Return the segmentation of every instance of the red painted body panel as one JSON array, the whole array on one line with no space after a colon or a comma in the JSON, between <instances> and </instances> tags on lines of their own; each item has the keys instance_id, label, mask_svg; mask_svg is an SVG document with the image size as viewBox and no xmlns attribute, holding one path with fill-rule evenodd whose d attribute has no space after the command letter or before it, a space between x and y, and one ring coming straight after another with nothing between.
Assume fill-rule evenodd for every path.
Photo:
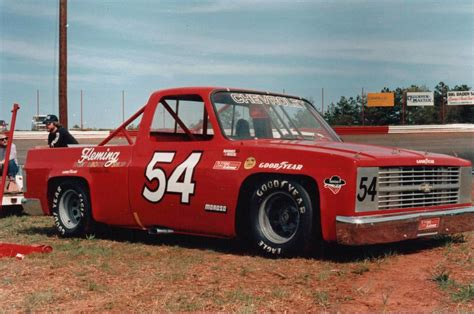
<instances>
[{"instance_id":1,"label":"red painted body panel","mask_svg":"<svg viewBox=\"0 0 474 314\"><path fill-rule=\"evenodd\" d=\"M210 97L214 91L223 89L208 87L167 89L153 93L145 107L135 142L131 145L84 147L75 147L59 149L30 149L24 169L27 173L27 197L40 199L44 214L50 214L48 202L48 183L58 178L81 178L86 181L89 188L94 220L107 224L146 229L158 226L172 229L177 232L225 237L232 237L236 235L235 221L240 189L244 181L250 176L260 174L308 177L316 183L317 191L308 191L320 204L315 204L320 210L323 239L330 241L336 241L335 216L357 216L355 205L357 167L404 166L416 165L415 160L430 158L438 165L470 167L470 162L457 158L438 154L429 154L401 149L328 141L259 139L251 140L232 140L227 138L218 130L219 124ZM204 102L211 123L215 130L214 136L208 141L158 140L150 135L150 127L156 107L161 98L168 95L191 95L200 95ZM201 156L193 173L194 190L187 201L180 193L165 193L163 198L156 202L151 202L143 197L145 189L157 189L157 183L146 181L146 170L156 151L173 157L169 163L160 163L151 170L161 169L169 179L175 169L193 154ZM334 176L344 178L346 184L335 193L324 187L324 181ZM443 205L431 208L402 209L383 212L388 213L441 209ZM226 212L205 211L206 206L225 206ZM362 213L370 216L371 211ZM105 165L112 159L111 165ZM252 195L243 195L246 199Z\"/></svg>"}]
</instances>

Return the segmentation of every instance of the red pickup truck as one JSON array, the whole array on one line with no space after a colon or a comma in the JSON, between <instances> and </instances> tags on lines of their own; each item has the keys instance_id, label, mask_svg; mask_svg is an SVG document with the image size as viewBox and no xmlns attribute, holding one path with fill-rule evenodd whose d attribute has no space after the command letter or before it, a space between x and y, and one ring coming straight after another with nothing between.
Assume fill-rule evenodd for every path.
<instances>
[{"instance_id":1,"label":"red pickup truck","mask_svg":"<svg viewBox=\"0 0 474 314\"><path fill-rule=\"evenodd\" d=\"M402 149L342 142L309 102L302 98L272 93L224 88L200 87L171 89L154 92L146 105L96 146L79 146L55 149L37 148L29 150L25 164L27 187L26 197L39 199L45 214L53 215L57 230L63 236L80 236L91 232L95 222L146 230L152 233L178 233L230 238L240 236L267 255L294 254L321 240L353 245L394 242L409 239L474 230L474 207L471 202L472 167L469 161L445 155ZM139 119L139 130L132 131L126 128Z\"/></svg>"}]
</instances>

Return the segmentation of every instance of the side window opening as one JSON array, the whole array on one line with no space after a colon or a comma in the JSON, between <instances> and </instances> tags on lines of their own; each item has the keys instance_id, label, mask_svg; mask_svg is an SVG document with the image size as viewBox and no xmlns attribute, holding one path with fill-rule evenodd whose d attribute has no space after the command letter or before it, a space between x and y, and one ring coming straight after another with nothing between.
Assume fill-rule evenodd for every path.
<instances>
[{"instance_id":1,"label":"side window opening","mask_svg":"<svg viewBox=\"0 0 474 314\"><path fill-rule=\"evenodd\" d=\"M212 139L214 132L207 113L204 102L199 95L178 95L176 96L168 96L160 100L156 108L150 131L151 138L158 140L181 141L204 140L208 140Z\"/></svg>"}]
</instances>

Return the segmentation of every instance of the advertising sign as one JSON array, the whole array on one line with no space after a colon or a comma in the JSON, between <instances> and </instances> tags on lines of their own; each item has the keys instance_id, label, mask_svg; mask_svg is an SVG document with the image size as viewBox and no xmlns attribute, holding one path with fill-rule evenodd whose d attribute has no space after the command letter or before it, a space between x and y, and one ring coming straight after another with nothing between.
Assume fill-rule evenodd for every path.
<instances>
[{"instance_id":1,"label":"advertising sign","mask_svg":"<svg viewBox=\"0 0 474 314\"><path fill-rule=\"evenodd\" d=\"M367 96L367 106L370 107L393 107L394 105L394 93L368 93Z\"/></svg>"},{"instance_id":2,"label":"advertising sign","mask_svg":"<svg viewBox=\"0 0 474 314\"><path fill-rule=\"evenodd\" d=\"M448 92L448 105L474 105L474 91L451 91L453 92Z\"/></svg>"},{"instance_id":3,"label":"advertising sign","mask_svg":"<svg viewBox=\"0 0 474 314\"><path fill-rule=\"evenodd\" d=\"M406 96L407 102L407 106L433 106L434 104L434 92L407 92Z\"/></svg>"}]
</instances>

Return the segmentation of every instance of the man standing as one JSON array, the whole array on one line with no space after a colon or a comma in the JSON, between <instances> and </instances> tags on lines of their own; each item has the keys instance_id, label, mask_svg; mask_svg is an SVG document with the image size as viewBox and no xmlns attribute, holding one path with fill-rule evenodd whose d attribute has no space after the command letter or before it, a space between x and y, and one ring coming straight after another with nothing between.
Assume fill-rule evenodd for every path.
<instances>
[{"instance_id":1,"label":"man standing","mask_svg":"<svg viewBox=\"0 0 474 314\"><path fill-rule=\"evenodd\" d=\"M44 123L49 133L48 138L48 143L49 147L53 148L62 147L68 147L69 144L78 144L77 140L64 128L60 124L57 116L53 115L48 115L44 121Z\"/></svg>"},{"instance_id":2,"label":"man standing","mask_svg":"<svg viewBox=\"0 0 474 314\"><path fill-rule=\"evenodd\" d=\"M14 143L11 144L10 154L9 158L6 158L6 150L7 146L8 138L5 134L0 134L0 170L3 171L3 167L7 164L7 174L10 179L14 179L17 174L19 170L17 160L16 161L17 157L16 147Z\"/></svg>"}]
</instances>

